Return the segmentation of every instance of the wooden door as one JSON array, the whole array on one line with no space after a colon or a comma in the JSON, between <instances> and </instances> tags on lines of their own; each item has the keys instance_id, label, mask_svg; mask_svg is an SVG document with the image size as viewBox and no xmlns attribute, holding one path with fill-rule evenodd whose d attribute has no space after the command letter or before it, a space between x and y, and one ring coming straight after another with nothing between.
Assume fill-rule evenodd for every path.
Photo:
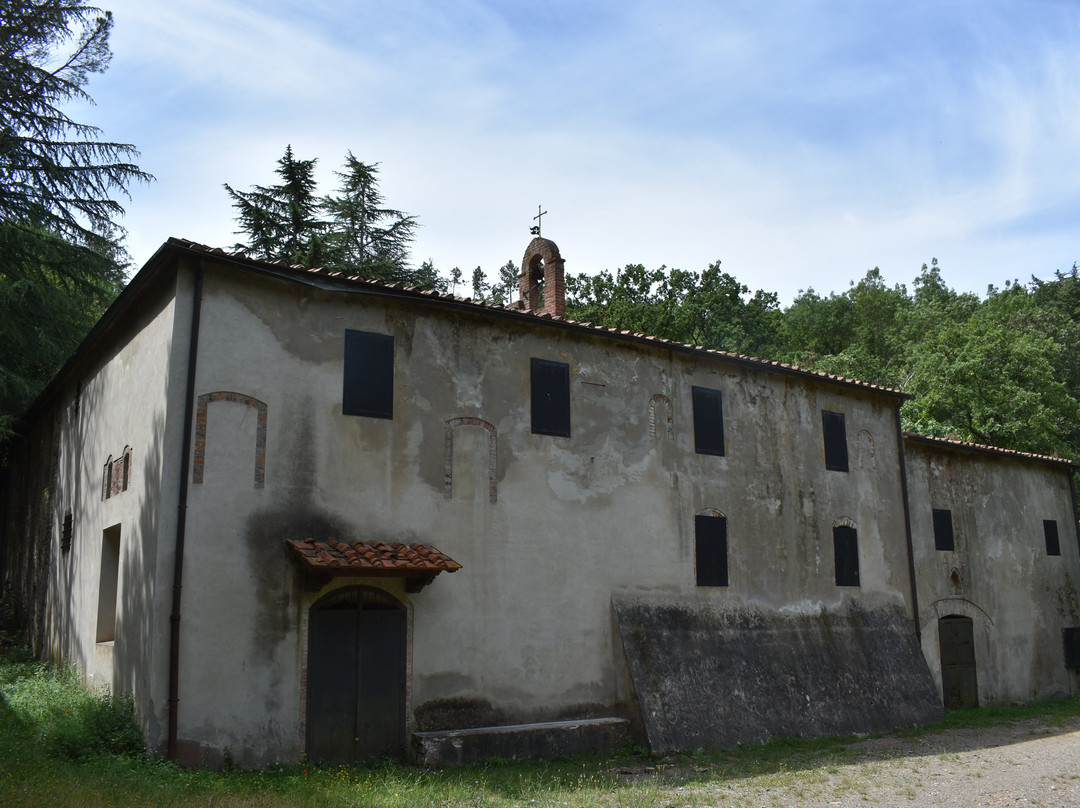
<instances>
[{"instance_id":1,"label":"wooden door","mask_svg":"<svg viewBox=\"0 0 1080 808\"><path fill-rule=\"evenodd\" d=\"M307 754L311 760L360 763L388 756L401 757L404 747L405 636L405 610L396 600L377 590L356 588L335 592L312 607L310 614L308 669Z\"/></svg>"},{"instance_id":2,"label":"wooden door","mask_svg":"<svg viewBox=\"0 0 1080 808\"><path fill-rule=\"evenodd\" d=\"M939 622L939 644L942 673L942 689L944 706L948 709L973 708L978 706L978 689L972 619L954 615L941 618Z\"/></svg>"}]
</instances>

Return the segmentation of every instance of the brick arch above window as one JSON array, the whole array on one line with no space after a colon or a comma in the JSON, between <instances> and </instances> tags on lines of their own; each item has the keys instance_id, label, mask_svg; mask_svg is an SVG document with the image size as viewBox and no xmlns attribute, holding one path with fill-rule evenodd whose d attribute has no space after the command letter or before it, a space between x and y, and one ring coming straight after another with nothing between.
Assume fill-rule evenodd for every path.
<instances>
[{"instance_id":1,"label":"brick arch above window","mask_svg":"<svg viewBox=\"0 0 1080 808\"><path fill-rule=\"evenodd\" d=\"M920 630L924 630L933 622L947 616L961 616L969 618L988 632L996 632L996 627L993 621L985 611L967 598L949 597L939 600L922 609L919 616Z\"/></svg>"},{"instance_id":2,"label":"brick arch above window","mask_svg":"<svg viewBox=\"0 0 1080 808\"><path fill-rule=\"evenodd\" d=\"M484 429L488 434L488 468L489 500L492 504L497 502L497 430L494 425L482 419L474 417L457 417L444 421L444 499L452 499L453 493L452 479L453 473L453 433L456 429L467 426L472 426Z\"/></svg>"},{"instance_id":3,"label":"brick arch above window","mask_svg":"<svg viewBox=\"0 0 1080 808\"><path fill-rule=\"evenodd\" d=\"M648 416L649 434L650 438L655 438L657 434L656 423L657 409L659 407L663 408L666 426L667 439L674 439L673 418L673 413L672 402L666 395L660 394L653 394L649 400L648 411Z\"/></svg>"},{"instance_id":4,"label":"brick arch above window","mask_svg":"<svg viewBox=\"0 0 1080 808\"><path fill-rule=\"evenodd\" d=\"M204 475L206 440L206 428L208 407L211 402L223 401L251 406L257 411L254 470L254 488L261 489L265 484L265 460L268 404L245 394L227 391L219 391L200 395L197 399L193 472L193 484L202 484Z\"/></svg>"}]
</instances>

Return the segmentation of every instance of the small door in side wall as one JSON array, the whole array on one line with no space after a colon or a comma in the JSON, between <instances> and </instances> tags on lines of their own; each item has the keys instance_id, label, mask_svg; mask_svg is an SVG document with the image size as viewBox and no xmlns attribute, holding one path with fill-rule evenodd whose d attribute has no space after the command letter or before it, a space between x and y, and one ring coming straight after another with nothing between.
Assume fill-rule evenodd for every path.
<instances>
[{"instance_id":1,"label":"small door in side wall","mask_svg":"<svg viewBox=\"0 0 1080 808\"><path fill-rule=\"evenodd\" d=\"M941 662L943 702L946 709L978 708L978 691L973 630L973 621L967 617L952 615L939 619L939 645Z\"/></svg>"},{"instance_id":2,"label":"small door in side wall","mask_svg":"<svg viewBox=\"0 0 1080 808\"><path fill-rule=\"evenodd\" d=\"M406 630L405 610L396 600L377 590L354 588L333 593L314 605L310 612L308 671L307 754L312 760L359 763L387 756L400 757L404 747L405 637Z\"/></svg>"}]
</instances>

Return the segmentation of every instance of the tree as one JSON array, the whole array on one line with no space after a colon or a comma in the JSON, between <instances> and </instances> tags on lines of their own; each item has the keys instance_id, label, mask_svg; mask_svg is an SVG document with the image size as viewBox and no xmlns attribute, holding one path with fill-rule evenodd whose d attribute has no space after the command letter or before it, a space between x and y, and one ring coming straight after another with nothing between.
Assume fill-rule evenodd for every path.
<instances>
[{"instance_id":1,"label":"tree","mask_svg":"<svg viewBox=\"0 0 1080 808\"><path fill-rule=\"evenodd\" d=\"M244 252L266 260L281 260L315 266L322 264L323 247L321 239L327 225L318 218L320 203L316 195L314 172L317 159L299 160L295 158L289 144L275 171L283 182L272 186L254 186L249 192L235 191L227 182L224 186L236 209L240 231L248 235L250 245L236 245Z\"/></svg>"},{"instance_id":2,"label":"tree","mask_svg":"<svg viewBox=\"0 0 1080 808\"><path fill-rule=\"evenodd\" d=\"M277 174L282 180L278 185L252 187L251 191L237 191L227 183L223 185L237 210L238 232L247 236L247 244L237 244L237 249L265 260L279 260L326 268L361 277L435 289L440 283L430 263L415 270L409 266L409 250L417 225L416 217L387 207L378 188L378 164L365 164L347 152L345 170L334 172L340 183L336 195L317 196L314 173L317 160L297 160L289 146L278 163Z\"/></svg>"},{"instance_id":3,"label":"tree","mask_svg":"<svg viewBox=\"0 0 1080 808\"><path fill-rule=\"evenodd\" d=\"M385 280L400 280L399 275L407 267L410 247L417 227L416 217L387 207L378 187L378 164L365 164L348 151L344 171L334 173L340 181L337 195L325 197L322 204L330 219L329 249L331 260L335 265L361 272L364 276Z\"/></svg>"},{"instance_id":4,"label":"tree","mask_svg":"<svg viewBox=\"0 0 1080 808\"><path fill-rule=\"evenodd\" d=\"M567 316L607 327L633 330L682 342L741 353L767 354L773 342L780 313L775 294L758 291L747 301L748 288L720 269L720 262L714 262L702 273L662 267L651 271L640 265L628 265L613 275L606 270L594 276L580 275L567 278Z\"/></svg>"},{"instance_id":5,"label":"tree","mask_svg":"<svg viewBox=\"0 0 1080 808\"><path fill-rule=\"evenodd\" d=\"M126 195L129 182L151 178L130 160L138 154L132 145L100 140L98 128L73 121L60 107L67 102L93 102L84 88L91 74L105 71L111 56L108 45L113 16L78 0L5 0L0 6L0 219L11 222L23 222L56 234L73 243L84 244L115 229L115 219L124 213L114 194Z\"/></svg>"},{"instance_id":6,"label":"tree","mask_svg":"<svg viewBox=\"0 0 1080 808\"><path fill-rule=\"evenodd\" d=\"M0 4L0 336L5 347L0 363L0 437L9 433L16 419L64 361L119 290L123 280L122 230L115 221L124 211L116 196L126 196L129 183L153 179L131 162L137 153L132 145L101 140L99 129L73 120L61 108L68 102L93 102L85 88L91 75L105 71L110 58L108 40L113 17L79 0L7 0Z\"/></svg>"},{"instance_id":7,"label":"tree","mask_svg":"<svg viewBox=\"0 0 1080 808\"><path fill-rule=\"evenodd\" d=\"M473 271L471 276L472 296L475 300L482 300L486 299L486 293L491 290L491 286L486 280L486 276L479 265Z\"/></svg>"},{"instance_id":8,"label":"tree","mask_svg":"<svg viewBox=\"0 0 1080 808\"><path fill-rule=\"evenodd\" d=\"M512 302L518 290L520 272L514 261L510 260L499 269L498 280L490 289L493 302L502 305L507 305Z\"/></svg>"},{"instance_id":9,"label":"tree","mask_svg":"<svg viewBox=\"0 0 1080 808\"><path fill-rule=\"evenodd\" d=\"M1019 450L1075 456L1080 446L1080 405L1066 382L1072 361L1067 361L1079 334L1055 313L1039 309L1032 295L1023 286L1016 286L994 293L965 321L945 321L925 341L913 359L912 378L908 390L916 395L904 408L907 425L919 431Z\"/></svg>"}]
</instances>

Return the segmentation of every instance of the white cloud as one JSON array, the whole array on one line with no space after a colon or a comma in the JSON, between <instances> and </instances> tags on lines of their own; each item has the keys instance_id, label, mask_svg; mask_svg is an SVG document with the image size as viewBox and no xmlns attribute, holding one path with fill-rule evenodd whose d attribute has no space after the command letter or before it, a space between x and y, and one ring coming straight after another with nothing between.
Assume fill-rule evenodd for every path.
<instances>
[{"instance_id":1,"label":"white cloud","mask_svg":"<svg viewBox=\"0 0 1080 808\"><path fill-rule=\"evenodd\" d=\"M115 4L114 67L90 87L102 106L87 113L112 137L137 143L157 185L135 190L127 223L132 252L142 261L170 234L228 246L236 240L223 184L267 183L287 142L300 157L319 157L324 191L346 151L382 166L383 189L389 202L421 217L415 259L433 258L442 270L480 265L491 274L509 258L519 262L538 202L548 210L544 232L559 241L570 271L594 271L635 262L700 270L717 258L744 283L792 296L799 287L838 291L876 264L895 282L910 281L921 263L937 255L951 285L982 292L987 283L1066 267L1079 257L1071 237L1080 168L1080 58L1076 51L1080 9L1069 4L1005 2L867 4L863 2L707 3L550 3L533 7L507 2L277 2L254 6L233 1L121 2Z\"/></svg>"}]
</instances>

